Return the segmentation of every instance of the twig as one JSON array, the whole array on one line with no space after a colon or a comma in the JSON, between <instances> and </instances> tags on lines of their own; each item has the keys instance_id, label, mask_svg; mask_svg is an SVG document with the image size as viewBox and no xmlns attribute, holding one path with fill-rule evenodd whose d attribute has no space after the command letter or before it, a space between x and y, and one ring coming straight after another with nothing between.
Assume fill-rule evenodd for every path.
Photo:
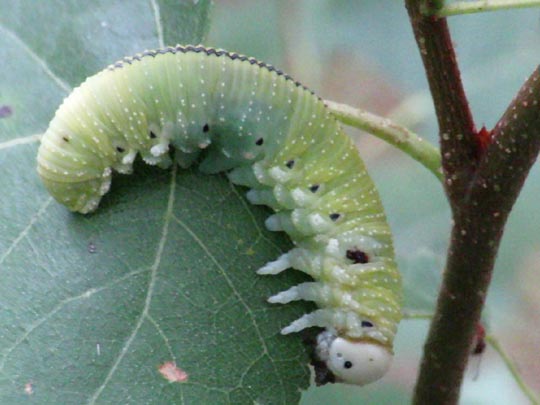
<instances>
[{"instance_id":1,"label":"twig","mask_svg":"<svg viewBox=\"0 0 540 405\"><path fill-rule=\"evenodd\" d=\"M522 8L536 7L540 6L540 0L480 0L476 1L457 1L443 6L443 7L436 9L428 10L427 13L440 17L446 17L465 14L470 14L483 12Z\"/></svg>"},{"instance_id":2,"label":"twig","mask_svg":"<svg viewBox=\"0 0 540 405\"><path fill-rule=\"evenodd\" d=\"M427 312L410 311L411 310L406 310L406 309L402 311L402 315L404 320L432 320L433 316L434 316L433 313Z\"/></svg>"},{"instance_id":3,"label":"twig","mask_svg":"<svg viewBox=\"0 0 540 405\"><path fill-rule=\"evenodd\" d=\"M530 400L532 404L536 405L540 404L540 401L536 395L532 390L526 383L522 378L516 366L509 356L504 350L495 336L487 335L486 340L490 346L492 346L501 358L517 384L526 397Z\"/></svg>"},{"instance_id":4,"label":"twig","mask_svg":"<svg viewBox=\"0 0 540 405\"><path fill-rule=\"evenodd\" d=\"M434 102L439 127L443 169L445 173L447 193L451 202L461 200L467 191L471 173L478 155L475 127L462 84L453 45L447 25L446 20L422 15L420 9L425 3L420 0L405 0L408 9L416 40L423 60L430 89Z\"/></svg>"},{"instance_id":5,"label":"twig","mask_svg":"<svg viewBox=\"0 0 540 405\"><path fill-rule=\"evenodd\" d=\"M443 180L441 165L441 159L439 150L434 146L406 128L398 125L390 120L365 111L331 101L326 100L325 103L330 109L332 113L337 119L345 124L365 131L376 136L401 150L423 165L435 175L439 180Z\"/></svg>"}]
</instances>

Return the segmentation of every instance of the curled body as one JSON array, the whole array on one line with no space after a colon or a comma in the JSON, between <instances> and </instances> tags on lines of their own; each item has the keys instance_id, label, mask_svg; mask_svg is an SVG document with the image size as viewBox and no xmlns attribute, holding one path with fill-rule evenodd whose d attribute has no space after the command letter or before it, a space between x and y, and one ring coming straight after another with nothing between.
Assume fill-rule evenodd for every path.
<instances>
[{"instance_id":1,"label":"curled body","mask_svg":"<svg viewBox=\"0 0 540 405\"><path fill-rule=\"evenodd\" d=\"M265 221L269 230L286 232L294 244L294 248L258 270L259 274L276 274L291 267L309 274L315 280L292 287L269 298L270 303L286 303L296 300L314 301L320 308L303 316L283 329L282 333L296 332L314 326L325 328L317 340L316 354L338 381L356 384L365 384L380 378L389 367L392 357L392 344L401 315L401 279L395 262L391 235L378 194L353 143L344 133L321 99L293 79L272 67L251 58L200 46L177 46L142 53L122 60L88 79L64 100L43 137L38 154L38 171L46 187L55 199L73 211L87 213L96 209L101 198L109 189L113 171L129 173L137 155L150 164L166 167L175 162L185 169L196 162L204 173L226 172L232 183L248 187L247 199L252 203L267 205L276 212Z\"/></svg>"}]
</instances>

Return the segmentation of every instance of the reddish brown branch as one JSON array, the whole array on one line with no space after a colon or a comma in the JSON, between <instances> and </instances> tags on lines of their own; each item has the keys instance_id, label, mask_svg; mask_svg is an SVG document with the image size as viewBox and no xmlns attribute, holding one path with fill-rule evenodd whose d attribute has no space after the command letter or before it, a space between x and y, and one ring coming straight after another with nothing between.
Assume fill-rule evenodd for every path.
<instances>
[{"instance_id":1,"label":"reddish brown branch","mask_svg":"<svg viewBox=\"0 0 540 405\"><path fill-rule=\"evenodd\" d=\"M471 191L471 201L481 201L490 209L502 211L510 211L530 168L535 161L538 155L540 139L540 71L537 67L524 84L491 133L491 140L480 162L475 178L475 186Z\"/></svg>"},{"instance_id":2,"label":"reddish brown branch","mask_svg":"<svg viewBox=\"0 0 540 405\"><path fill-rule=\"evenodd\" d=\"M459 200L466 191L466 185L470 178L471 169L476 161L478 147L475 136L475 127L462 84L453 45L446 20L433 17L426 17L420 13L421 0L406 0L407 6L420 53L423 60L430 88L434 101L440 132L441 151L445 152L442 156L442 163L447 181L446 186L451 202Z\"/></svg>"},{"instance_id":3,"label":"reddish brown branch","mask_svg":"<svg viewBox=\"0 0 540 405\"><path fill-rule=\"evenodd\" d=\"M487 140L476 133L462 84L446 20L421 15L419 0L405 0L426 71L435 106L440 129L441 147L447 194L452 208L454 222L444 275L435 316L430 328L415 392L414 403L419 404L454 404L458 402L461 383L491 278L494 263L506 220L540 148L540 108L536 99L540 92L540 82L538 70L531 76Z\"/></svg>"}]
</instances>

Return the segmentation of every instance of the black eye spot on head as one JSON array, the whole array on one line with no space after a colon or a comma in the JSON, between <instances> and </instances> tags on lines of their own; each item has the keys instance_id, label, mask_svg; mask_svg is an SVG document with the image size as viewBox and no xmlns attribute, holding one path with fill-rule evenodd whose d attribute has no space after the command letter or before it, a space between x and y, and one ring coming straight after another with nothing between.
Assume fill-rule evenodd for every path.
<instances>
[{"instance_id":1,"label":"black eye spot on head","mask_svg":"<svg viewBox=\"0 0 540 405\"><path fill-rule=\"evenodd\" d=\"M65 136L63 136L62 139L63 141L68 142L69 142L69 139Z\"/></svg>"},{"instance_id":2,"label":"black eye spot on head","mask_svg":"<svg viewBox=\"0 0 540 405\"><path fill-rule=\"evenodd\" d=\"M263 145L264 141L264 139L262 138L260 138L256 140L255 144L259 146Z\"/></svg>"},{"instance_id":3,"label":"black eye spot on head","mask_svg":"<svg viewBox=\"0 0 540 405\"><path fill-rule=\"evenodd\" d=\"M286 166L290 169L292 169L294 167L295 163L295 161L294 160L290 160L286 162Z\"/></svg>"},{"instance_id":4,"label":"black eye spot on head","mask_svg":"<svg viewBox=\"0 0 540 405\"><path fill-rule=\"evenodd\" d=\"M372 327L374 326L372 322L363 320L361 323L361 327Z\"/></svg>"},{"instance_id":5,"label":"black eye spot on head","mask_svg":"<svg viewBox=\"0 0 540 405\"><path fill-rule=\"evenodd\" d=\"M359 264L364 264L369 262L369 258L367 254L364 252L358 249L350 249L346 251L346 257L351 260L356 264L361 263Z\"/></svg>"},{"instance_id":6,"label":"black eye spot on head","mask_svg":"<svg viewBox=\"0 0 540 405\"><path fill-rule=\"evenodd\" d=\"M353 366L352 362L348 361L345 361L343 365L345 369L349 369L353 367Z\"/></svg>"},{"instance_id":7,"label":"black eye spot on head","mask_svg":"<svg viewBox=\"0 0 540 405\"><path fill-rule=\"evenodd\" d=\"M318 190L320 186L321 185L315 184L311 186L310 185L309 189L312 193L316 193Z\"/></svg>"},{"instance_id":8,"label":"black eye spot on head","mask_svg":"<svg viewBox=\"0 0 540 405\"><path fill-rule=\"evenodd\" d=\"M343 357L343 354L342 353L338 353L335 355L339 358Z\"/></svg>"},{"instance_id":9,"label":"black eye spot on head","mask_svg":"<svg viewBox=\"0 0 540 405\"><path fill-rule=\"evenodd\" d=\"M150 131L150 135L149 135L151 139L153 139L157 138L156 134L152 131Z\"/></svg>"},{"instance_id":10,"label":"black eye spot on head","mask_svg":"<svg viewBox=\"0 0 540 405\"><path fill-rule=\"evenodd\" d=\"M340 217L341 215L338 213L333 213L329 215L330 219L333 221L337 221Z\"/></svg>"},{"instance_id":11,"label":"black eye spot on head","mask_svg":"<svg viewBox=\"0 0 540 405\"><path fill-rule=\"evenodd\" d=\"M126 150L125 149L119 146L116 147L117 152L122 153Z\"/></svg>"},{"instance_id":12,"label":"black eye spot on head","mask_svg":"<svg viewBox=\"0 0 540 405\"><path fill-rule=\"evenodd\" d=\"M203 129L202 129L204 133L208 132L209 130L209 125L206 123L203 127Z\"/></svg>"}]
</instances>

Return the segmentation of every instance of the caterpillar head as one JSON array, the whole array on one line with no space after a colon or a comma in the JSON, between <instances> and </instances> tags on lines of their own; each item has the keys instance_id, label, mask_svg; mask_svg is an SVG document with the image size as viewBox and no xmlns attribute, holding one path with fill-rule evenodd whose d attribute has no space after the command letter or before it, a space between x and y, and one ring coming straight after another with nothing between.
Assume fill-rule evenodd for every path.
<instances>
[{"instance_id":1,"label":"caterpillar head","mask_svg":"<svg viewBox=\"0 0 540 405\"><path fill-rule=\"evenodd\" d=\"M317 339L317 346L316 350L318 358L323 361L328 371L332 373L336 382L358 385L364 385L376 381L386 374L392 362L393 355L390 349L376 342L367 340L355 340L344 337L340 337L329 331L325 331L320 334Z\"/></svg>"}]
</instances>

